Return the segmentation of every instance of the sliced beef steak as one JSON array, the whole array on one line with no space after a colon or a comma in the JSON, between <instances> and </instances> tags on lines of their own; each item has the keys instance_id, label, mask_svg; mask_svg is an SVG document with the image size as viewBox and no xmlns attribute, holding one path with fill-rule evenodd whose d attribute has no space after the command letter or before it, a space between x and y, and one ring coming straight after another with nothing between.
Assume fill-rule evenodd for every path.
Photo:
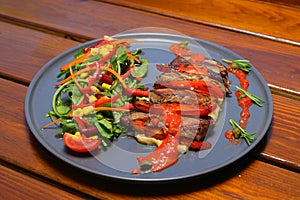
<instances>
[{"instance_id":1,"label":"sliced beef steak","mask_svg":"<svg viewBox=\"0 0 300 200\"><path fill-rule=\"evenodd\" d=\"M122 116L121 120L122 124L134 129L136 131L147 136L162 139L165 137L166 132L165 121L164 116L147 113L139 112L132 112ZM210 117L202 118L185 117L181 117L180 133L181 137L192 139L201 140L205 137L211 124L212 124L212 120Z\"/></svg>"},{"instance_id":2,"label":"sliced beef steak","mask_svg":"<svg viewBox=\"0 0 300 200\"><path fill-rule=\"evenodd\" d=\"M160 89L156 89L149 92L149 94L150 102L159 104L164 103L173 103L175 102L185 104L197 104L201 105L206 104L212 101L212 97L204 96L199 93L189 90L176 90L168 88L164 88Z\"/></svg>"},{"instance_id":3,"label":"sliced beef steak","mask_svg":"<svg viewBox=\"0 0 300 200\"><path fill-rule=\"evenodd\" d=\"M216 60L208 58L205 58L204 61L197 63L193 63L188 60L188 58L182 57L177 57L169 64L167 64L157 65L157 69L164 72L187 72L189 68L193 67L194 71L199 71L199 74L195 73L193 74L198 76L198 80L205 77L209 77L216 80L220 82L224 85L226 93L231 94L232 93L230 89L229 90L230 81L228 78L228 73L226 67L221 63ZM207 71L208 74L201 75L201 71L203 71L203 69Z\"/></svg>"}]
</instances>

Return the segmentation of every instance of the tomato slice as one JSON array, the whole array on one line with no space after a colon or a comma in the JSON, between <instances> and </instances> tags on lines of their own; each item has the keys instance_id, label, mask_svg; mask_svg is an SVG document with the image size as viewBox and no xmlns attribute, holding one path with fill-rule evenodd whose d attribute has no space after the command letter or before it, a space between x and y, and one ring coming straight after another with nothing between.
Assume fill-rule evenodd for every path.
<instances>
[{"instance_id":1,"label":"tomato slice","mask_svg":"<svg viewBox=\"0 0 300 200\"><path fill-rule=\"evenodd\" d=\"M77 152L89 152L95 150L101 143L101 141L93 138L88 138L84 136L80 135L75 135L68 133L64 133L63 140L65 145L70 149Z\"/></svg>"}]
</instances>

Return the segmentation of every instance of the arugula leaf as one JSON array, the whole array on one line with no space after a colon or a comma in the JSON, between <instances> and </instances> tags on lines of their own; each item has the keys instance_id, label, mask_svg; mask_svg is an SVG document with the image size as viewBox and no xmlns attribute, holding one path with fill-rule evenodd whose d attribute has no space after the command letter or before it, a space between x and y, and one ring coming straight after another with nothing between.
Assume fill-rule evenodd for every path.
<instances>
[{"instance_id":1,"label":"arugula leaf","mask_svg":"<svg viewBox=\"0 0 300 200\"><path fill-rule=\"evenodd\" d=\"M80 64L81 67L87 65L87 63L91 63L97 61L103 57L101 54L98 54L87 58L84 62Z\"/></svg>"},{"instance_id":2,"label":"arugula leaf","mask_svg":"<svg viewBox=\"0 0 300 200\"><path fill-rule=\"evenodd\" d=\"M109 129L105 126L107 125L103 125L107 122L102 121L106 119L104 119L103 119L98 122L97 120L94 124L98 130L98 131L100 134L100 136L108 139L112 139L113 137L113 135L111 129Z\"/></svg>"},{"instance_id":3,"label":"arugula leaf","mask_svg":"<svg viewBox=\"0 0 300 200\"><path fill-rule=\"evenodd\" d=\"M141 49L139 48L138 48L134 51L130 53L134 56L137 56L143 53Z\"/></svg>"},{"instance_id":4,"label":"arugula leaf","mask_svg":"<svg viewBox=\"0 0 300 200\"><path fill-rule=\"evenodd\" d=\"M57 109L56 108L57 112L61 115L59 116L64 115L68 114L71 110L69 107L61 104L62 105L59 105L56 107Z\"/></svg>"},{"instance_id":5,"label":"arugula leaf","mask_svg":"<svg viewBox=\"0 0 300 200\"><path fill-rule=\"evenodd\" d=\"M134 77L144 77L146 74L148 70L148 60L145 59L145 60L140 61L143 63L139 66L134 66L134 69L131 74Z\"/></svg>"},{"instance_id":6,"label":"arugula leaf","mask_svg":"<svg viewBox=\"0 0 300 200\"><path fill-rule=\"evenodd\" d=\"M103 126L109 130L112 130L112 126L111 122L104 118L105 119L100 120L99 123L103 125Z\"/></svg>"},{"instance_id":7,"label":"arugula leaf","mask_svg":"<svg viewBox=\"0 0 300 200\"><path fill-rule=\"evenodd\" d=\"M84 54L83 52L86 47L82 47L74 56L76 58L77 58Z\"/></svg>"},{"instance_id":8,"label":"arugula leaf","mask_svg":"<svg viewBox=\"0 0 300 200\"><path fill-rule=\"evenodd\" d=\"M74 120L72 119L68 119L62 118L60 121L60 129L56 132L55 137L62 137L65 132L73 134L77 132L78 131L78 127Z\"/></svg>"}]
</instances>

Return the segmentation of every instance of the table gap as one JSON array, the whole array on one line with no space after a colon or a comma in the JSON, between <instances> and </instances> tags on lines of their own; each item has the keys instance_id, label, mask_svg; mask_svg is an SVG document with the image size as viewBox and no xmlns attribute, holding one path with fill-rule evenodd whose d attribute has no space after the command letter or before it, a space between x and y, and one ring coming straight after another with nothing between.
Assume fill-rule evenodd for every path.
<instances>
[{"instance_id":1,"label":"table gap","mask_svg":"<svg viewBox=\"0 0 300 200\"><path fill-rule=\"evenodd\" d=\"M16 18L14 18L9 16L1 15L0 13L0 21L7 23L30 29L41 32L46 33L52 35L58 36L63 38L68 39L79 42L83 43L88 41L91 40L95 39L96 38L87 37L89 36L78 35L66 32L63 30L55 29L51 27L47 26L42 26L44 25L34 23Z\"/></svg>"},{"instance_id":2,"label":"table gap","mask_svg":"<svg viewBox=\"0 0 300 200\"><path fill-rule=\"evenodd\" d=\"M270 155L263 152L261 152L259 156L255 156L257 160L258 160L262 162L270 164L284 169L298 173L300 173L300 166L299 164L290 162L286 160L282 160L282 159L275 156Z\"/></svg>"}]
</instances>

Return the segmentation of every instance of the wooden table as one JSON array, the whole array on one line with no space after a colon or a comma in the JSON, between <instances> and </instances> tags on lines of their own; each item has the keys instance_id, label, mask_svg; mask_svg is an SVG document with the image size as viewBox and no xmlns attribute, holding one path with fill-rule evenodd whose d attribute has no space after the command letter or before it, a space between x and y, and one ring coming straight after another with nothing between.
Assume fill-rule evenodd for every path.
<instances>
[{"instance_id":1,"label":"wooden table","mask_svg":"<svg viewBox=\"0 0 300 200\"><path fill-rule=\"evenodd\" d=\"M34 1L14 0L1 0L0 5L1 47L0 72L1 123L0 130L0 177L0 199L300 199L300 58L300 4L296 1L261 1L257 0L245 1L221 0L205 1L190 0L186 1L170 0L161 1L157 0L146 1L128 0L97 1L45 0ZM258 69L268 83L274 102L274 114L271 126L262 142L252 151L244 157L218 173L188 182L156 186L134 185L114 182L94 177L66 164L47 151L33 136L26 123L24 112L24 101L28 86L35 75L45 63L57 55L83 42L107 35L113 35L131 29L147 26L170 28L190 36L214 42L227 48L252 61L253 65Z\"/></svg>"}]
</instances>

